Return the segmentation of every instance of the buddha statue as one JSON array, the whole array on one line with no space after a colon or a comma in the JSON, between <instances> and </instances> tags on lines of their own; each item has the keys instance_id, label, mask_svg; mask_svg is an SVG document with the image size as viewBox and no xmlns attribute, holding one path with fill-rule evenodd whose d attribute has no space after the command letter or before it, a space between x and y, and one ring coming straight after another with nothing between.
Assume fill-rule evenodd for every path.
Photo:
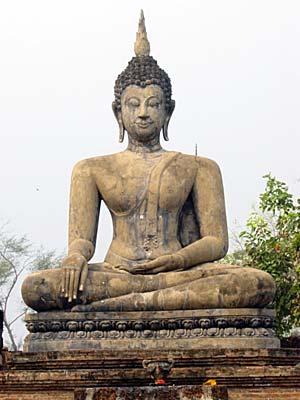
<instances>
[{"instance_id":1,"label":"buddha statue","mask_svg":"<svg viewBox=\"0 0 300 400\"><path fill-rule=\"evenodd\" d=\"M68 254L58 269L35 272L26 278L21 289L25 304L37 311L66 310L81 312L94 311L142 311L187 310L223 308L262 308L273 300L275 292L275 283L268 273L256 269L216 263L220 259L224 257L228 248L228 239L222 179L218 165L211 159L164 150L160 143L160 133L168 141L168 126L175 107L169 78L152 57L142 14L140 19L135 48L135 55L115 82L115 99L112 106L119 128L119 138L122 143L126 132L128 136L128 146L126 150L112 155L101 156L80 161L74 168L71 181ZM89 263L95 251L100 206L103 201L108 208L113 222L113 238L104 262Z\"/></svg>"}]
</instances>

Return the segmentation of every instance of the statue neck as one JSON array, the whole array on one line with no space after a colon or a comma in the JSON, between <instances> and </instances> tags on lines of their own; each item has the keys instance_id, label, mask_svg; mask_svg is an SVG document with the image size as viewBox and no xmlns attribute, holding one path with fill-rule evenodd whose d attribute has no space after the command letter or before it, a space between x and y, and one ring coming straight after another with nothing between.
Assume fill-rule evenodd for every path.
<instances>
[{"instance_id":1,"label":"statue neck","mask_svg":"<svg viewBox=\"0 0 300 400\"><path fill-rule=\"evenodd\" d=\"M151 153L163 151L163 148L161 147L159 135L149 141L147 142L142 142L137 140L133 138L128 135L128 145L127 150L138 153Z\"/></svg>"}]
</instances>

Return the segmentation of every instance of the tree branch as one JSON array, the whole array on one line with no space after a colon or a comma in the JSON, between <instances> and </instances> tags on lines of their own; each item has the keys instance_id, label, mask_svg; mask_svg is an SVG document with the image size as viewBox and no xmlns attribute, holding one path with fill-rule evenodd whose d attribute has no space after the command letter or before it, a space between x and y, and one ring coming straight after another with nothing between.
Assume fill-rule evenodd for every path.
<instances>
[{"instance_id":1,"label":"tree branch","mask_svg":"<svg viewBox=\"0 0 300 400\"><path fill-rule=\"evenodd\" d=\"M17 270L15 266L11 261L9 258L7 258L5 254L1 251L0 250L0 255L4 260L10 264L16 276L17 274Z\"/></svg>"},{"instance_id":2,"label":"tree branch","mask_svg":"<svg viewBox=\"0 0 300 400\"><path fill-rule=\"evenodd\" d=\"M17 351L18 349L18 347L15 341L15 338L14 338L12 330L9 325L6 318L5 313L4 316L4 325L7 331L12 345L13 351Z\"/></svg>"},{"instance_id":3,"label":"tree branch","mask_svg":"<svg viewBox=\"0 0 300 400\"><path fill-rule=\"evenodd\" d=\"M14 319L8 323L8 326L11 327L14 323L15 322L26 313L26 310L24 311L16 317Z\"/></svg>"}]
</instances>

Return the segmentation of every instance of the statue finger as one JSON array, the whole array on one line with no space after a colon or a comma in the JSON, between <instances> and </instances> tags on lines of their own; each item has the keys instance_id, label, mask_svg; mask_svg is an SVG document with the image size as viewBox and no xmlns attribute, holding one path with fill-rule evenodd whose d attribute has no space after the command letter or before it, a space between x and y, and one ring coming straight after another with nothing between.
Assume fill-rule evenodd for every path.
<instances>
[{"instance_id":1,"label":"statue finger","mask_svg":"<svg viewBox=\"0 0 300 400\"><path fill-rule=\"evenodd\" d=\"M141 273L149 269L151 269L151 264L149 268L148 264L150 263L145 263L143 264L139 264L135 265L130 268L130 272L138 273L141 272Z\"/></svg>"},{"instance_id":2,"label":"statue finger","mask_svg":"<svg viewBox=\"0 0 300 400\"><path fill-rule=\"evenodd\" d=\"M159 266L161 267L155 267L150 269L146 269L140 272L137 272L143 275L149 275L156 274L161 272L165 272L166 270L164 266Z\"/></svg>"},{"instance_id":3,"label":"statue finger","mask_svg":"<svg viewBox=\"0 0 300 400\"><path fill-rule=\"evenodd\" d=\"M77 295L79 282L80 276L80 271L78 270L76 270L75 273L73 287L73 299L77 299Z\"/></svg>"},{"instance_id":4,"label":"statue finger","mask_svg":"<svg viewBox=\"0 0 300 400\"><path fill-rule=\"evenodd\" d=\"M145 274L149 273L151 274L153 269L161 265L159 262L159 265L156 261L155 263L153 262L157 260L153 260L153 261L147 263L139 264L132 266L126 270L133 274Z\"/></svg>"},{"instance_id":5,"label":"statue finger","mask_svg":"<svg viewBox=\"0 0 300 400\"><path fill-rule=\"evenodd\" d=\"M142 265L143 269L149 271L162 266L163 264L161 259L159 258L156 259Z\"/></svg>"},{"instance_id":6,"label":"statue finger","mask_svg":"<svg viewBox=\"0 0 300 400\"><path fill-rule=\"evenodd\" d=\"M64 295L65 293L65 285L66 273L65 269L62 269L62 273L61 288L61 294Z\"/></svg>"},{"instance_id":7,"label":"statue finger","mask_svg":"<svg viewBox=\"0 0 300 400\"><path fill-rule=\"evenodd\" d=\"M83 291L84 287L88 274L88 265L86 261L81 272L80 278L79 289L81 291Z\"/></svg>"},{"instance_id":8,"label":"statue finger","mask_svg":"<svg viewBox=\"0 0 300 400\"><path fill-rule=\"evenodd\" d=\"M119 266L115 266L113 267L119 271L125 271L130 272L131 270L131 268L123 265L117 265Z\"/></svg>"},{"instance_id":9,"label":"statue finger","mask_svg":"<svg viewBox=\"0 0 300 400\"><path fill-rule=\"evenodd\" d=\"M64 297L67 298L68 298L69 294L69 286L70 274L70 270L67 268L65 268L65 292Z\"/></svg>"},{"instance_id":10,"label":"statue finger","mask_svg":"<svg viewBox=\"0 0 300 400\"><path fill-rule=\"evenodd\" d=\"M144 274L145 270L143 268L137 267L139 268L134 268L128 269L128 273L129 272L132 274Z\"/></svg>"},{"instance_id":11,"label":"statue finger","mask_svg":"<svg viewBox=\"0 0 300 400\"><path fill-rule=\"evenodd\" d=\"M160 267L159 267L152 269L151 273L154 274L156 274L169 271L168 267L167 269L166 266L162 266Z\"/></svg>"},{"instance_id":12,"label":"statue finger","mask_svg":"<svg viewBox=\"0 0 300 400\"><path fill-rule=\"evenodd\" d=\"M153 269L152 272L154 274L165 272L170 272L175 270L177 271L181 271L184 269L180 268L180 269L176 267L176 265L169 263L168 263Z\"/></svg>"},{"instance_id":13,"label":"statue finger","mask_svg":"<svg viewBox=\"0 0 300 400\"><path fill-rule=\"evenodd\" d=\"M72 301L73 293L73 287L74 283L75 273L74 269L71 269L70 274L69 286L68 295L68 302L71 302Z\"/></svg>"}]
</instances>

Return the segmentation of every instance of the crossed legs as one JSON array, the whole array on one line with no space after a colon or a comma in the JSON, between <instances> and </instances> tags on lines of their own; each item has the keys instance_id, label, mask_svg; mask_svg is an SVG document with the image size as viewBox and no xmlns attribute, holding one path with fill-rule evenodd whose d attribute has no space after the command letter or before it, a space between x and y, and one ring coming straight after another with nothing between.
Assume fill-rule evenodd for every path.
<instances>
[{"instance_id":1,"label":"crossed legs","mask_svg":"<svg viewBox=\"0 0 300 400\"><path fill-rule=\"evenodd\" d=\"M185 271L161 273L154 275L135 275L125 272L121 272L102 264L90 264L85 288L76 302L70 303L61 295L61 282L62 276L61 269L47 270L34 273L26 278L22 287L23 298L27 305L37 311L44 311L56 309L68 309L74 311L134 311L147 310L151 311L160 310L219 308L263 307L273 300L275 293L275 284L270 275L257 269L226 265L207 263Z\"/></svg>"}]
</instances>

